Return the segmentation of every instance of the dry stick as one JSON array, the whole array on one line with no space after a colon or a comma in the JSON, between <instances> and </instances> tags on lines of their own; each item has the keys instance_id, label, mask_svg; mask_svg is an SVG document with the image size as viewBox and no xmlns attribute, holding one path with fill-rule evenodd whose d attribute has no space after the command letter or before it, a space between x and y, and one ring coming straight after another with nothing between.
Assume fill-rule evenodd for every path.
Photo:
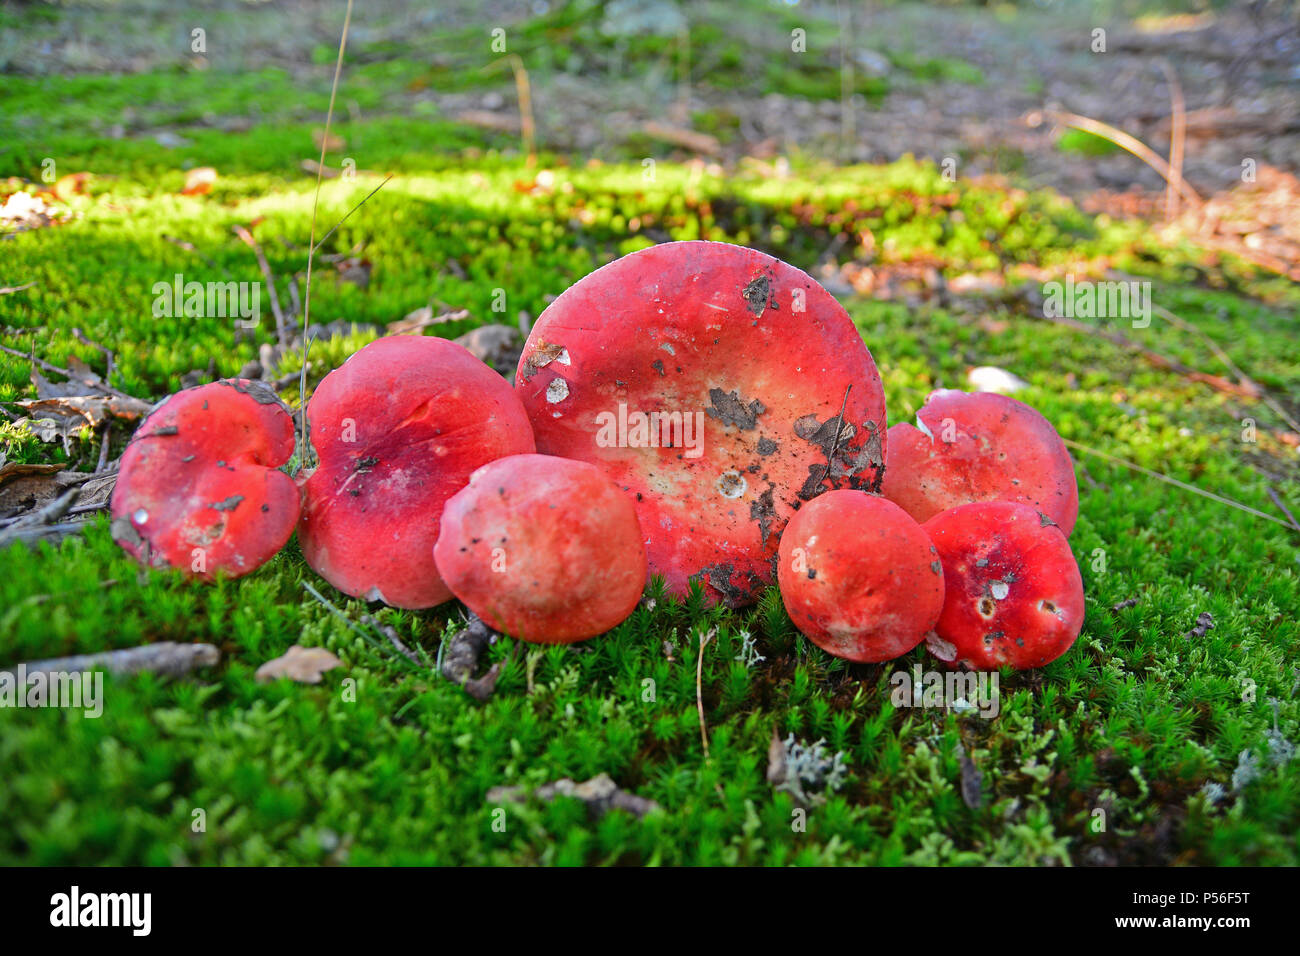
<instances>
[{"instance_id":1,"label":"dry stick","mask_svg":"<svg viewBox=\"0 0 1300 956\"><path fill-rule=\"evenodd\" d=\"M1141 159L1154 169L1169 183L1177 182L1176 187L1181 195L1196 208L1203 206L1205 202L1186 181L1176 177L1169 164L1149 147L1131 135L1108 124L1075 113L1045 110L1038 114L1030 113L1026 120L1029 125L1037 125L1036 119L1044 115L1061 124L1079 129L1110 141Z\"/></svg>"},{"instance_id":2,"label":"dry stick","mask_svg":"<svg viewBox=\"0 0 1300 956\"><path fill-rule=\"evenodd\" d=\"M512 69L516 87L518 107L520 112L520 122L521 134L528 167L532 166L536 163L535 146L535 125L531 100L531 89L528 74L520 56L512 53L486 65L483 70L494 69L503 62L508 62Z\"/></svg>"},{"instance_id":3,"label":"dry stick","mask_svg":"<svg viewBox=\"0 0 1300 956\"><path fill-rule=\"evenodd\" d=\"M5 295L20 292L33 287L38 283L35 281L31 281L19 286L8 287L0 287L0 295Z\"/></svg>"},{"instance_id":4,"label":"dry stick","mask_svg":"<svg viewBox=\"0 0 1300 956\"><path fill-rule=\"evenodd\" d=\"M100 351L105 356L106 370L102 380L106 383L111 383L111 377L115 369L115 357L114 352L96 341L89 339L78 326L71 329L74 337L84 344Z\"/></svg>"},{"instance_id":5,"label":"dry stick","mask_svg":"<svg viewBox=\"0 0 1300 956\"><path fill-rule=\"evenodd\" d=\"M847 400L852 386L851 382L846 388L842 402L841 409L837 417L837 425L836 432L822 477L820 481L824 482L832 478L834 458L838 452L840 440L844 426L843 418L847 405Z\"/></svg>"},{"instance_id":6,"label":"dry stick","mask_svg":"<svg viewBox=\"0 0 1300 956\"><path fill-rule=\"evenodd\" d=\"M1300 423L1291 415L1256 382L1239 367L1214 339L1198 327L1182 319L1170 311L1158 305L1153 305L1153 311L1178 328L1197 336L1211 351L1237 378L1240 383L1248 389L1253 389L1257 394L1259 399L1283 419L1293 431L1300 433Z\"/></svg>"},{"instance_id":7,"label":"dry stick","mask_svg":"<svg viewBox=\"0 0 1300 956\"><path fill-rule=\"evenodd\" d=\"M282 348L287 345L287 329L284 316L279 302L274 275L260 246L247 228L236 223L232 229L239 238L253 250L268 288L268 293L272 310L276 323L277 341Z\"/></svg>"},{"instance_id":8,"label":"dry stick","mask_svg":"<svg viewBox=\"0 0 1300 956\"><path fill-rule=\"evenodd\" d=\"M1183 182L1182 171L1185 140L1185 104L1182 90L1173 67L1166 59L1160 58L1158 63L1170 87L1171 107L1172 114L1171 120L1170 163L1173 178L1167 182L1166 199L1166 219L1171 220L1177 218L1179 211L1178 192Z\"/></svg>"},{"instance_id":9,"label":"dry stick","mask_svg":"<svg viewBox=\"0 0 1300 956\"><path fill-rule=\"evenodd\" d=\"M678 35L679 52L680 56L679 65L678 90L678 118L681 123L689 122L690 114L691 86L691 63L690 30L689 23L684 21L683 25Z\"/></svg>"},{"instance_id":10,"label":"dry stick","mask_svg":"<svg viewBox=\"0 0 1300 956\"><path fill-rule=\"evenodd\" d=\"M1271 499L1289 520L1293 528L1300 532L1300 522L1298 522L1293 514L1273 487L1269 486L1265 488Z\"/></svg>"},{"instance_id":11,"label":"dry stick","mask_svg":"<svg viewBox=\"0 0 1300 956\"><path fill-rule=\"evenodd\" d=\"M106 421L104 433L97 465L95 469L96 473L104 472L107 468L108 459L110 447L111 431L111 422Z\"/></svg>"},{"instance_id":12,"label":"dry stick","mask_svg":"<svg viewBox=\"0 0 1300 956\"><path fill-rule=\"evenodd\" d=\"M710 752L702 694L702 671L703 655L705 647L713 637L715 632L711 630L706 633L701 630L697 664L696 688L697 696L697 708L705 762L710 760Z\"/></svg>"},{"instance_id":13,"label":"dry stick","mask_svg":"<svg viewBox=\"0 0 1300 956\"><path fill-rule=\"evenodd\" d=\"M1239 502L1205 490L1099 450L1088 447L1067 438L1061 438L1066 445L1079 451L1093 455L1114 464L1122 466L1196 494L1291 529L1292 525L1288 522Z\"/></svg>"},{"instance_id":14,"label":"dry stick","mask_svg":"<svg viewBox=\"0 0 1300 956\"><path fill-rule=\"evenodd\" d=\"M852 107L852 96L854 77L852 62L847 53L847 48L851 31L851 7L846 10L842 0L837 0L840 23L839 51L841 82L841 161L849 161L851 154L851 144L855 136L855 118Z\"/></svg>"},{"instance_id":15,"label":"dry stick","mask_svg":"<svg viewBox=\"0 0 1300 956\"><path fill-rule=\"evenodd\" d=\"M309 322L310 296L312 268L315 249L315 233L320 190L323 176L324 163L327 150L341 68L348 35L353 4L353 0L348 0L344 23L339 46L321 149L309 237L307 268L305 283L303 318L302 324L305 329Z\"/></svg>"},{"instance_id":16,"label":"dry stick","mask_svg":"<svg viewBox=\"0 0 1300 956\"><path fill-rule=\"evenodd\" d=\"M1095 325L1059 316L1042 315L1043 319L1053 324L1092 336L1100 337L1122 347L1136 351L1151 365L1172 371L1190 380L1205 384L1220 392L1250 399L1260 399L1259 387L1253 383L1235 383L1223 377L1199 371L1177 360L1147 348L1118 332L1105 329Z\"/></svg>"},{"instance_id":17,"label":"dry stick","mask_svg":"<svg viewBox=\"0 0 1300 956\"><path fill-rule=\"evenodd\" d=\"M77 380L76 374L69 370L52 364L31 354L0 345L0 351L27 360L43 370L64 376L71 380ZM113 387L105 381L100 387L105 391L111 394L124 399L137 400L132 396Z\"/></svg>"},{"instance_id":18,"label":"dry stick","mask_svg":"<svg viewBox=\"0 0 1300 956\"><path fill-rule=\"evenodd\" d=\"M151 644L101 653L29 662L23 665L28 675L38 672L80 672L101 668L116 674L131 674L147 671L173 677L182 676L200 667L213 666L219 662L221 654L216 646L204 643L193 644L169 642Z\"/></svg>"}]
</instances>

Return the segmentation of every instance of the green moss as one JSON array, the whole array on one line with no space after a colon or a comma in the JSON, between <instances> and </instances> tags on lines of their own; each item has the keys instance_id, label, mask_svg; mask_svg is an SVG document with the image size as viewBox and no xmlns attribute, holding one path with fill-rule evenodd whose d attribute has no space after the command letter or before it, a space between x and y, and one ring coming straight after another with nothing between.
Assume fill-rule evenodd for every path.
<instances>
[{"instance_id":1,"label":"green moss","mask_svg":"<svg viewBox=\"0 0 1300 956\"><path fill-rule=\"evenodd\" d=\"M254 575L205 587L136 566L111 540L106 516L59 545L0 549L0 664L165 640L215 642L224 660L189 679L108 678L103 717L40 709L0 709L0 863L423 863L764 864L1297 863L1300 760L1272 767L1215 806L1199 793L1208 781L1228 788L1242 750L1265 753L1275 697L1282 734L1295 738L1300 704L1291 694L1300 645L1297 535L1281 527L1080 453L1081 517L1071 540L1089 595L1084 633L1070 653L1037 673L1000 675L1002 712L994 721L891 705L889 674L929 660L922 649L889 666L855 666L829 657L796 634L774 588L746 612L704 608L701 594L644 605L612 633L577 647L534 648L505 638L487 652L502 674L492 699L476 703L431 670L457 611L376 613L424 658L420 666L357 634L302 590L309 581L357 621L364 608L322 585L293 545ZM543 155L555 188L539 188L513 137L489 136L440 117L364 116L338 125L363 173L324 184L316 236L341 219L392 170L398 174L327 240L321 254L358 252L373 265L366 289L341 281L321 256L314 262L313 320L358 324L353 333L313 343L309 386L388 323L429 302L469 309L472 318L436 330L445 335L543 310L549 298L606 261L651 242L701 236L754 245L815 273L828 253L883 271L903 264L1016 278L1018 267L1076 269L1096 258L1153 283L1153 298L1206 334L1288 406L1300 387L1292 317L1300 300L1294 286L1191 246L1161 246L1141 225L1090 217L1059 195L948 181L928 162L837 169L796 156L785 178L639 162L594 165ZM42 104L35 86L16 85L0 172L35 177L43 155L96 175L69 224L23 233L4 242L6 279L38 284L0 299L0 326L28 332L4 341L62 365L73 355L102 371L103 356L71 334L74 327L116 351L115 386L145 398L164 396L193 368L231 375L272 339L268 321L238 342L228 319L154 317L152 285L172 279L260 281L258 264L230 227L251 223L280 282L305 269L315 178L302 172L317 115L274 100L299 93L283 73L251 75L243 92L265 89L265 117L243 132L187 125L175 150L106 132L136 94L181 123L209 80L174 73L175 103L153 75L103 85L103 127L89 106L52 111L46 131L23 120ZM1105 339L1044 323L1014 290L976 305L949 298L843 300L880 366L892 422L910 420L932 387L961 387L969 365L998 364L1030 382L1024 397L1074 440L1275 514L1268 474L1295 474L1295 457L1277 413L1149 364ZM765 782L772 732L845 752L850 779L796 829L793 800ZM576 803L496 804L488 791L605 773L664 808L641 821L619 811L593 822ZM296 643L327 646L345 662L318 686L255 682L256 667ZM1227 374L1199 337L1160 321L1124 332L1139 344L1211 373ZM597 55L578 40L580 5L564 5L536 33L564 55ZM64 452L0 424L0 450L12 461L61 461ZM33 396L27 362L0 354L0 403ZM216 165L218 185L207 197L178 197L185 165ZM984 804L972 809L961 798L961 751L982 770ZM696 703L697 634L713 627L700 679L710 746L705 760ZM359 58L348 65L381 91L406 75ZM673 65L673 40L645 37L645 54ZM98 442L73 440L71 468L96 459ZM1217 624L1201 641L1183 637L1205 610ZM58 80L60 95L98 90L87 78ZM747 633L764 659L747 668L739 659ZM278 371L299 369L302 352L289 353ZM1300 512L1293 482L1276 491ZM1248 415L1259 440L1242 441Z\"/></svg>"}]
</instances>

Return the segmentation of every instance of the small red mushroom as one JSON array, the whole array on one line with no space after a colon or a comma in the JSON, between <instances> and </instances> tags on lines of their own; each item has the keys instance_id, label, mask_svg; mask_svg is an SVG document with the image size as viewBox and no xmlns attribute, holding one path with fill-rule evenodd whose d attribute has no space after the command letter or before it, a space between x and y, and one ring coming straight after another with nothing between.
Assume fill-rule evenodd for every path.
<instances>
[{"instance_id":1,"label":"small red mushroom","mask_svg":"<svg viewBox=\"0 0 1300 956\"><path fill-rule=\"evenodd\" d=\"M595 463L635 499L652 573L663 575L671 593L686 594L692 579L700 581L709 600L736 606L748 605L773 578L779 538L786 521L805 502L834 487L877 489L884 461L885 413L881 382L870 353L842 307L810 276L763 253L731 244L695 241L666 243L633 253L588 275L560 295L539 317L524 348L515 383L531 419L541 452Z\"/></svg>"},{"instance_id":2,"label":"small red mushroom","mask_svg":"<svg viewBox=\"0 0 1300 956\"><path fill-rule=\"evenodd\" d=\"M295 447L293 418L267 385L245 380L225 380L177 392L158 405L139 427L122 456L118 478L111 498L112 534L119 544L141 562L157 567L175 567L207 580L220 570L234 577L249 573L274 556L291 536L301 505L295 481L278 469L292 457Z\"/></svg>"},{"instance_id":3,"label":"small red mushroom","mask_svg":"<svg viewBox=\"0 0 1300 956\"><path fill-rule=\"evenodd\" d=\"M901 422L890 428L883 492L921 523L952 507L978 501L1004 500L1024 503L1048 514L1068 537L1078 516L1078 489L1071 458L1059 435L1039 412L1016 399L989 392L966 393L954 390L933 391L917 415L917 426Z\"/></svg>"},{"instance_id":4,"label":"small red mushroom","mask_svg":"<svg viewBox=\"0 0 1300 956\"><path fill-rule=\"evenodd\" d=\"M936 633L955 648L952 664L966 663L980 670L1008 666L1023 670L1042 666L1062 655L1080 634L1085 612L1082 580L1067 539L1048 516L1026 505L1010 502L980 502L959 506L936 516L923 525L937 549L943 567L946 595Z\"/></svg>"},{"instance_id":5,"label":"small red mushroom","mask_svg":"<svg viewBox=\"0 0 1300 956\"><path fill-rule=\"evenodd\" d=\"M508 383L458 344L435 337L391 336L369 343L323 379L309 403L310 436L320 463L303 483L304 507L298 531L304 557L309 565L343 593L410 609L431 607L453 596L438 574L433 559L443 506L478 467L502 456L535 451L527 416Z\"/></svg>"},{"instance_id":6,"label":"small red mushroom","mask_svg":"<svg viewBox=\"0 0 1300 956\"><path fill-rule=\"evenodd\" d=\"M631 499L595 466L583 462L536 454L505 457L476 470L467 485L448 500L443 513L441 531L434 553L440 575L456 596L493 628L535 643L570 643L604 633L625 619L640 600L647 578L647 561L640 528Z\"/></svg>"},{"instance_id":7,"label":"small red mushroom","mask_svg":"<svg viewBox=\"0 0 1300 956\"><path fill-rule=\"evenodd\" d=\"M919 645L938 620L944 597L944 577L936 551L923 529L897 505L879 496L849 489L825 493L804 506L787 524L780 543L779 584L784 605L799 631L832 655L860 662L882 662L899 656Z\"/></svg>"}]
</instances>

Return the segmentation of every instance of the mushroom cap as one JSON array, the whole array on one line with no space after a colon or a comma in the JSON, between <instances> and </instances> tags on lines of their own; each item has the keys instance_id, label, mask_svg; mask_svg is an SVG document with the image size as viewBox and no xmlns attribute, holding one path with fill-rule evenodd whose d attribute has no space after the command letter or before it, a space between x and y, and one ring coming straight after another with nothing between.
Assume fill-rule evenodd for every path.
<instances>
[{"instance_id":1,"label":"mushroom cap","mask_svg":"<svg viewBox=\"0 0 1300 956\"><path fill-rule=\"evenodd\" d=\"M1024 503L1048 514L1068 537L1078 516L1078 487L1070 455L1055 429L1036 409L1013 398L989 392L968 393L954 390L935 390L917 414L918 427L902 422L889 429L887 463L882 492L921 523L950 508L977 501L1003 500Z\"/></svg>"},{"instance_id":2,"label":"mushroom cap","mask_svg":"<svg viewBox=\"0 0 1300 956\"><path fill-rule=\"evenodd\" d=\"M788 523L780 543L779 583L784 605L798 629L821 648L836 656L859 662L881 662L901 656L920 644L939 618L944 598L944 579L937 554L924 530L897 505L879 496L851 490L829 491L805 505Z\"/></svg>"},{"instance_id":3,"label":"mushroom cap","mask_svg":"<svg viewBox=\"0 0 1300 956\"><path fill-rule=\"evenodd\" d=\"M965 662L980 670L1008 666L1018 669L1038 668L1062 655L1080 634L1085 612L1082 579L1067 539L1049 517L1027 505L1010 502L981 502L958 506L935 517L923 525L937 549L943 568L946 594L936 633L957 649L953 665Z\"/></svg>"},{"instance_id":4,"label":"mushroom cap","mask_svg":"<svg viewBox=\"0 0 1300 956\"><path fill-rule=\"evenodd\" d=\"M323 379L308 405L312 442L320 463L303 483L304 507L298 529L303 555L309 565L343 593L410 609L426 608L451 599L451 593L437 573L432 554L445 501L463 486L476 468L499 457L535 451L527 416L509 384L458 344L436 337L392 336L371 341Z\"/></svg>"},{"instance_id":5,"label":"mushroom cap","mask_svg":"<svg viewBox=\"0 0 1300 956\"><path fill-rule=\"evenodd\" d=\"M534 454L505 457L476 470L466 486L449 499L443 512L441 533L434 551L439 572L454 594L494 629L537 643L570 643L606 632L624 620L638 604L647 580L647 562L640 529L631 499L593 464Z\"/></svg>"},{"instance_id":6,"label":"mushroom cap","mask_svg":"<svg viewBox=\"0 0 1300 956\"><path fill-rule=\"evenodd\" d=\"M278 468L292 457L295 447L293 418L271 388L259 382L232 378L184 390L164 399L139 426L123 454L111 502L112 534L120 545L144 564L179 568L201 579L211 579L219 569L235 577L251 572L275 555L290 538L301 508L295 481Z\"/></svg>"},{"instance_id":7,"label":"mushroom cap","mask_svg":"<svg viewBox=\"0 0 1300 956\"><path fill-rule=\"evenodd\" d=\"M515 384L533 423L539 451L594 463L635 499L652 574L662 574L671 593L687 594L692 578L701 581L707 599L738 607L752 602L773 579L780 531L798 507L831 487L877 489L884 462L885 408L880 378L868 349L842 307L808 275L763 253L723 242L670 242L633 253L590 274L561 294L539 317L523 350Z\"/></svg>"}]
</instances>

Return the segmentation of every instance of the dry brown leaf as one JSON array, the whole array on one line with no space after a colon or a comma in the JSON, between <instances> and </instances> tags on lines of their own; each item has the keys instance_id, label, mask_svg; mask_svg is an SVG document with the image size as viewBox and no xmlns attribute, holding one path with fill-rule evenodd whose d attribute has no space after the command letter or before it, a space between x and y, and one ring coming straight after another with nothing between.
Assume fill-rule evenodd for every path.
<instances>
[{"instance_id":1,"label":"dry brown leaf","mask_svg":"<svg viewBox=\"0 0 1300 956\"><path fill-rule=\"evenodd\" d=\"M181 195L195 196L209 193L218 177L216 169L212 167L197 167L186 172L184 187L181 191Z\"/></svg>"},{"instance_id":2,"label":"dry brown leaf","mask_svg":"<svg viewBox=\"0 0 1300 956\"><path fill-rule=\"evenodd\" d=\"M0 459L0 485L3 485L13 479L35 476L48 476L57 473L61 467L58 463L50 464L26 464L14 462L7 462Z\"/></svg>"},{"instance_id":3,"label":"dry brown leaf","mask_svg":"<svg viewBox=\"0 0 1300 956\"><path fill-rule=\"evenodd\" d=\"M261 665L255 673L255 677L258 681L265 682L285 677L300 683L315 684L320 683L325 672L343 666L341 660L324 648L316 647L306 648L295 644L283 655Z\"/></svg>"},{"instance_id":4,"label":"dry brown leaf","mask_svg":"<svg viewBox=\"0 0 1300 956\"><path fill-rule=\"evenodd\" d=\"M341 150L345 148L346 142L342 137L332 132L327 135L325 130L321 128L314 128L311 133L314 144L318 150L324 147L327 152Z\"/></svg>"},{"instance_id":5,"label":"dry brown leaf","mask_svg":"<svg viewBox=\"0 0 1300 956\"><path fill-rule=\"evenodd\" d=\"M423 329L448 322L462 320L470 317L469 311L464 309L443 312L435 314L431 306L424 306L409 313L402 319L387 324L386 330L389 335L419 334Z\"/></svg>"},{"instance_id":6,"label":"dry brown leaf","mask_svg":"<svg viewBox=\"0 0 1300 956\"><path fill-rule=\"evenodd\" d=\"M19 401L14 403L28 412L28 418L18 420L43 442L62 442L66 444L84 428L95 430L110 419L133 421L148 413L152 406L142 400L111 395L80 395Z\"/></svg>"},{"instance_id":7,"label":"dry brown leaf","mask_svg":"<svg viewBox=\"0 0 1300 956\"><path fill-rule=\"evenodd\" d=\"M356 257L348 257L335 264L341 281L352 283L363 289L367 287L369 282L372 268L372 263L368 260Z\"/></svg>"}]
</instances>

